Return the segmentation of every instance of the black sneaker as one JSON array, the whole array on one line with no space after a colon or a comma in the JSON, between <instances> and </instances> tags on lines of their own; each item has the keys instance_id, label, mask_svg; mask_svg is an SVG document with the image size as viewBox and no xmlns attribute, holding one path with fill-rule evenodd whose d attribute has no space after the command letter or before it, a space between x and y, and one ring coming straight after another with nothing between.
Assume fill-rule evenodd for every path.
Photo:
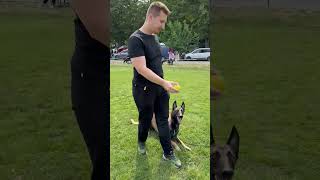
<instances>
[{"instance_id":1,"label":"black sneaker","mask_svg":"<svg viewBox=\"0 0 320 180\"><path fill-rule=\"evenodd\" d=\"M145 142L138 142L138 150L139 154L144 155L146 154L146 151Z\"/></svg>"},{"instance_id":2,"label":"black sneaker","mask_svg":"<svg viewBox=\"0 0 320 180\"><path fill-rule=\"evenodd\" d=\"M176 168L180 168L182 165L180 160L176 157L174 153L173 153L169 155L167 155L163 154L162 158L167 161L167 160L172 161L170 162L174 164Z\"/></svg>"}]
</instances>

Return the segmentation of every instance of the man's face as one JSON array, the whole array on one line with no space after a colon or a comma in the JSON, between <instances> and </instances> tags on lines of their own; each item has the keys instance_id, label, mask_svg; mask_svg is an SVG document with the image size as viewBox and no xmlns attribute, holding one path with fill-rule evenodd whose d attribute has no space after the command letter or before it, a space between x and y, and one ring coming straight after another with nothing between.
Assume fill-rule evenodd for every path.
<instances>
[{"instance_id":1,"label":"man's face","mask_svg":"<svg viewBox=\"0 0 320 180\"><path fill-rule=\"evenodd\" d=\"M156 34L160 33L160 31L165 29L165 25L167 21L167 15L163 12L161 11L159 15L159 16L154 17L151 15L152 16L151 19L151 25L152 23L154 33Z\"/></svg>"}]
</instances>

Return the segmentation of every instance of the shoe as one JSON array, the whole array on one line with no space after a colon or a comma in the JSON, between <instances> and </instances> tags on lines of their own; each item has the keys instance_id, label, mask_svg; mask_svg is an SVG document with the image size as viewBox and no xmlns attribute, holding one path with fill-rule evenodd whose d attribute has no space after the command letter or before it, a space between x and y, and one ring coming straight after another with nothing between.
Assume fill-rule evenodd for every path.
<instances>
[{"instance_id":1,"label":"shoe","mask_svg":"<svg viewBox=\"0 0 320 180\"><path fill-rule=\"evenodd\" d=\"M146 154L146 151L145 142L138 142L138 150L139 154L144 155Z\"/></svg>"},{"instance_id":2,"label":"shoe","mask_svg":"<svg viewBox=\"0 0 320 180\"><path fill-rule=\"evenodd\" d=\"M171 155L166 155L164 153L162 157L166 162L167 160L172 161L170 162L174 164L176 168L180 168L182 165L180 160L176 157L174 153L169 154Z\"/></svg>"}]
</instances>

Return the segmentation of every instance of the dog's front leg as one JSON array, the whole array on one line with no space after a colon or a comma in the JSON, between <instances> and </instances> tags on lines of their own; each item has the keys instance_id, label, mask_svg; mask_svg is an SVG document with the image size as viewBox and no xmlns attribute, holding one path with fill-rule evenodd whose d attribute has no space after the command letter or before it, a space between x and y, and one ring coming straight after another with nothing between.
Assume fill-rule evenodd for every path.
<instances>
[{"instance_id":1,"label":"dog's front leg","mask_svg":"<svg viewBox=\"0 0 320 180\"><path fill-rule=\"evenodd\" d=\"M191 148L184 144L183 140L182 142L177 136L177 142L181 144L184 148L190 151L191 151Z\"/></svg>"},{"instance_id":2,"label":"dog's front leg","mask_svg":"<svg viewBox=\"0 0 320 180\"><path fill-rule=\"evenodd\" d=\"M181 151L180 147L177 145L177 143L172 140L171 139L171 144L174 149L178 151Z\"/></svg>"},{"instance_id":3,"label":"dog's front leg","mask_svg":"<svg viewBox=\"0 0 320 180\"><path fill-rule=\"evenodd\" d=\"M151 123L152 128L157 132L158 132L157 124L156 123L155 114L153 114L153 117Z\"/></svg>"}]
</instances>

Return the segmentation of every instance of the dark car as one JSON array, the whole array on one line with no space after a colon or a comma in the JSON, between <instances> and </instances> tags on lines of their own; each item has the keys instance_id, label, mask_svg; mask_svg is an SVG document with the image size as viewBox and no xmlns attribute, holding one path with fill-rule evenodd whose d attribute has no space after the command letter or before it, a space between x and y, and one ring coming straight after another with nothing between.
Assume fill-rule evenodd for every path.
<instances>
[{"instance_id":1,"label":"dark car","mask_svg":"<svg viewBox=\"0 0 320 180\"><path fill-rule=\"evenodd\" d=\"M161 53L162 58L165 59L169 59L169 53L168 55L169 49L164 43L160 43Z\"/></svg>"}]
</instances>

